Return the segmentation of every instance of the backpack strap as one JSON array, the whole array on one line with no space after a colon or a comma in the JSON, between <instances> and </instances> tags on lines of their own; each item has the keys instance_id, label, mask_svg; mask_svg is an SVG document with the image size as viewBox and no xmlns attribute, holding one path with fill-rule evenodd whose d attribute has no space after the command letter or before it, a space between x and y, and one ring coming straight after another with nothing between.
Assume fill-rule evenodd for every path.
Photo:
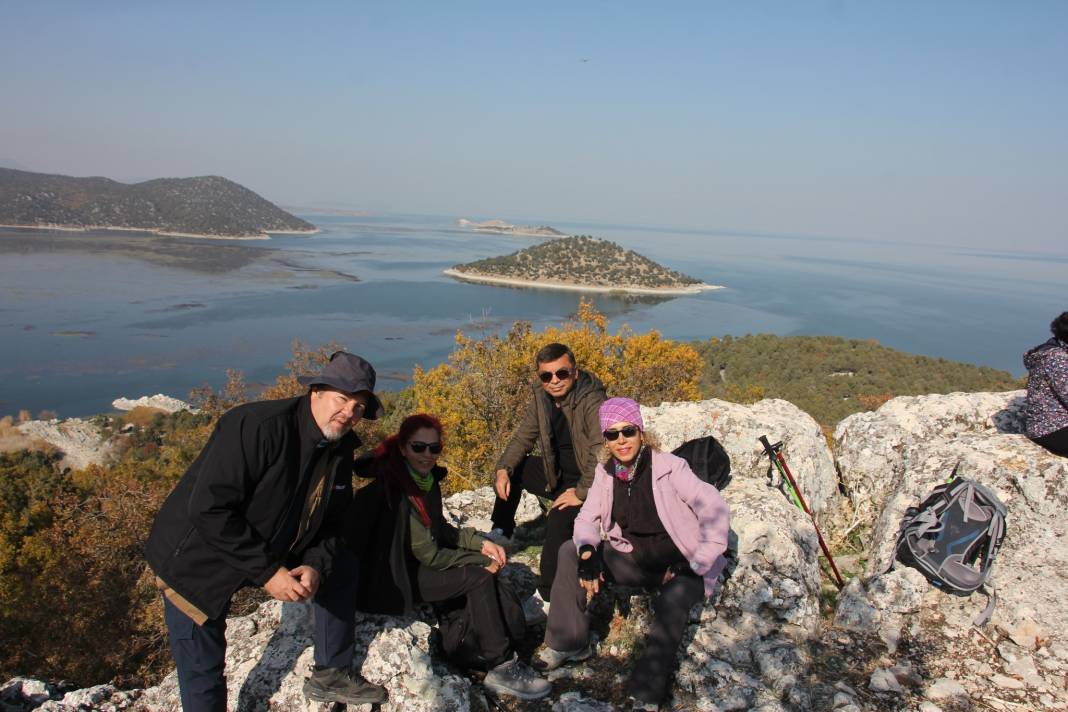
<instances>
[{"instance_id":1,"label":"backpack strap","mask_svg":"<svg viewBox=\"0 0 1068 712\"><path fill-rule=\"evenodd\" d=\"M988 596L988 601L987 605L984 609L972 622L973 626L977 627L981 627L990 621L997 601L996 586L992 581L984 584L977 590L981 591Z\"/></svg>"}]
</instances>

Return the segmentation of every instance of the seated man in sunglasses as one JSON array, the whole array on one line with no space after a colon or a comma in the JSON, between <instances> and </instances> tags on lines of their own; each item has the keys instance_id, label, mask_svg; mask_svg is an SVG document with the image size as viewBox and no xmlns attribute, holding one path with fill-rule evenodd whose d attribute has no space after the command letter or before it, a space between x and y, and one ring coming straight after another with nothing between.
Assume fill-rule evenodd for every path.
<instances>
[{"instance_id":1,"label":"seated man in sunglasses","mask_svg":"<svg viewBox=\"0 0 1068 712\"><path fill-rule=\"evenodd\" d=\"M555 573L559 546L572 537L574 519L591 485L602 445L597 409L606 398L604 386L596 376L577 368L574 354L565 344L551 343L540 349L535 356L537 380L532 386L533 392L522 419L497 463L495 487L497 497L492 515L493 528L491 537L511 537L515 526L515 516L523 489L553 503L549 512L540 563L540 579L537 593L523 605L529 624L544 620ZM541 456L528 455L537 445Z\"/></svg>"}]
</instances>

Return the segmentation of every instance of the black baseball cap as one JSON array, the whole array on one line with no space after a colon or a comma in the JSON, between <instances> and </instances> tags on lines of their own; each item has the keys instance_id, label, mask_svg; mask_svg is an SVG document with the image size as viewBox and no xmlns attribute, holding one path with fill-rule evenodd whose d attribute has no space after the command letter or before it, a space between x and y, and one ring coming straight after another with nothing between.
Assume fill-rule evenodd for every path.
<instances>
[{"instance_id":1,"label":"black baseball cap","mask_svg":"<svg viewBox=\"0 0 1068 712\"><path fill-rule=\"evenodd\" d=\"M297 377L299 383L306 386L324 385L349 394L364 392L370 396L363 418L370 420L376 420L384 415L384 409L381 402L373 392L376 380L376 373L372 365L361 357L341 350L331 355L330 360L318 375Z\"/></svg>"}]
</instances>

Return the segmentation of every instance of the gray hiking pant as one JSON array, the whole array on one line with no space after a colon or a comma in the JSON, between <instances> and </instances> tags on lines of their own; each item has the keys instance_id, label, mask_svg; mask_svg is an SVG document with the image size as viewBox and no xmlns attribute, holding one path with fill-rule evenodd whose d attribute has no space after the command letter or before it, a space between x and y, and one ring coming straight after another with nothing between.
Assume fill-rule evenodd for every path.
<instances>
[{"instance_id":1,"label":"gray hiking pant","mask_svg":"<svg viewBox=\"0 0 1068 712\"><path fill-rule=\"evenodd\" d=\"M702 600L704 595L703 579L695 575L683 574L662 585L663 573L653 574L641 568L629 553L619 552L606 543L601 546L606 581L628 586L654 587L660 590L652 604L654 618L643 653L633 669L629 685L629 694L640 701L660 703L666 696L667 688L675 668L677 649L685 631L692 606ZM558 567L552 588L552 596L546 631L545 643L556 651L574 651L583 648L589 641L589 618L586 608L586 594L578 579L578 556L573 541L566 541L559 549Z\"/></svg>"}]
</instances>

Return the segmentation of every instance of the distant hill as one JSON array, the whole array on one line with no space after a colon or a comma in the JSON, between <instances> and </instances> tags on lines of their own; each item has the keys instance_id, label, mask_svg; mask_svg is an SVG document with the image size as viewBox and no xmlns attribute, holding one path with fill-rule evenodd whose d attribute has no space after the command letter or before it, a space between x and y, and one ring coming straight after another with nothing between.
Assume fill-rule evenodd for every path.
<instances>
[{"instance_id":1,"label":"distant hill","mask_svg":"<svg viewBox=\"0 0 1068 712\"><path fill-rule=\"evenodd\" d=\"M315 226L292 215L239 184L218 176L156 179L134 184L126 184L102 177L79 178L0 168L0 225L97 229L106 227L143 230L161 233L227 237L256 237L268 232L315 232Z\"/></svg>"},{"instance_id":2,"label":"distant hill","mask_svg":"<svg viewBox=\"0 0 1068 712\"><path fill-rule=\"evenodd\" d=\"M779 398L792 402L826 426L831 426L852 413L874 409L892 397L954 392L1005 391L1024 387L1024 381L1005 371L933 357L910 354L883 346L874 340L852 340L829 336L779 336L761 334L739 337L725 336L694 344L707 363L701 386L702 396L721 398L737 402L754 402L762 398Z\"/></svg>"},{"instance_id":3,"label":"distant hill","mask_svg":"<svg viewBox=\"0 0 1068 712\"><path fill-rule=\"evenodd\" d=\"M547 241L505 256L489 258L456 266L445 273L460 279L506 284L613 291L680 293L692 293L708 287L695 278L665 267L635 252L610 241L586 236L574 236Z\"/></svg>"}]
</instances>

